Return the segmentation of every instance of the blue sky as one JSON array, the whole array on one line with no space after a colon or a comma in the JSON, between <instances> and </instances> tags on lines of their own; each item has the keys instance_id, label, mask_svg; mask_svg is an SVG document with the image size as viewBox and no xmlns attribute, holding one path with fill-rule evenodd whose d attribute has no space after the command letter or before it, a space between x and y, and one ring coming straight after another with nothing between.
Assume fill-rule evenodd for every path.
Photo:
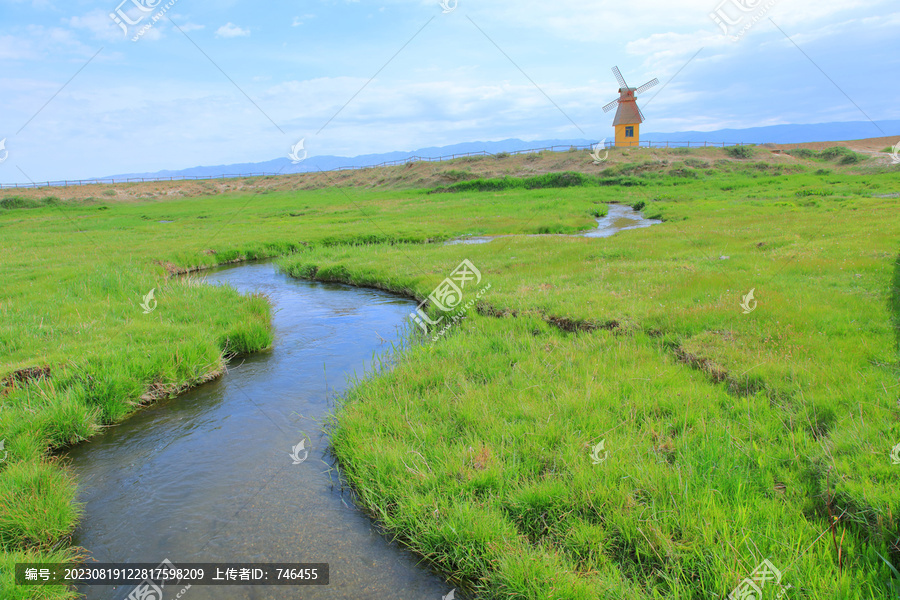
<instances>
[{"instance_id":1,"label":"blue sky","mask_svg":"<svg viewBox=\"0 0 900 600\"><path fill-rule=\"evenodd\" d=\"M599 108L616 97L617 83L609 68L618 65L631 86L658 77L662 83L640 98L647 131L713 130L790 123L900 119L900 8L894 0L635 0L629 3L591 0L447 0L446 13L438 0L307 0L256 2L229 0L0 0L0 136L9 154L0 165L0 182L21 182L268 160L285 155L301 137L309 153L351 156L480 140L572 138L612 138L612 115ZM108 16L118 9L134 23L126 33ZM709 15L715 11L734 23L725 34ZM161 11L166 13L134 41L137 33ZM881 136L874 126L859 137Z\"/></svg>"}]
</instances>

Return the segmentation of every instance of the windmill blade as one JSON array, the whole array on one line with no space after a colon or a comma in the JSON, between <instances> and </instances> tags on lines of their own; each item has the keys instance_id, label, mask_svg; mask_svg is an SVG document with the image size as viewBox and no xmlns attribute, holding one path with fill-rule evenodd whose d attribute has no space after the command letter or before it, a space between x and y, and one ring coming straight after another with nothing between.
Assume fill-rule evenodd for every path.
<instances>
[{"instance_id":1,"label":"windmill blade","mask_svg":"<svg viewBox=\"0 0 900 600\"><path fill-rule=\"evenodd\" d=\"M659 84L659 80L655 77L654 79L644 84L635 90L635 94L639 94Z\"/></svg>"},{"instance_id":2,"label":"windmill blade","mask_svg":"<svg viewBox=\"0 0 900 600\"><path fill-rule=\"evenodd\" d=\"M647 120L638 106L635 102L635 107L636 107L642 123L645 121Z\"/></svg>"},{"instance_id":3,"label":"windmill blade","mask_svg":"<svg viewBox=\"0 0 900 600\"><path fill-rule=\"evenodd\" d=\"M618 99L617 99L613 101L604 106L602 110L605 112L608 112L614 108L618 105L619 101Z\"/></svg>"},{"instance_id":4,"label":"windmill blade","mask_svg":"<svg viewBox=\"0 0 900 600\"><path fill-rule=\"evenodd\" d=\"M616 78L621 88L627 88L627 85L622 75L617 66L612 67L612 71Z\"/></svg>"}]
</instances>

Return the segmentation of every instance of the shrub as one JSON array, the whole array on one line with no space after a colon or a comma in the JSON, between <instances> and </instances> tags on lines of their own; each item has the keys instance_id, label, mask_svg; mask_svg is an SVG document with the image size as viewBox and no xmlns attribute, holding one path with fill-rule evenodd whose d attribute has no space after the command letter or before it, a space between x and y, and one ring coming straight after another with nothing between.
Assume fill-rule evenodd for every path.
<instances>
[{"instance_id":1,"label":"shrub","mask_svg":"<svg viewBox=\"0 0 900 600\"><path fill-rule=\"evenodd\" d=\"M831 160L838 159L839 164L854 164L860 162L862 158L861 155L848 148L839 146L835 146L822 150L819 156L827 160Z\"/></svg>"},{"instance_id":2,"label":"shrub","mask_svg":"<svg viewBox=\"0 0 900 600\"><path fill-rule=\"evenodd\" d=\"M614 177L605 177L597 180L597 185L606 186L614 185L626 187L639 186L646 185L646 182L635 177L623 176L618 176Z\"/></svg>"},{"instance_id":3,"label":"shrub","mask_svg":"<svg viewBox=\"0 0 900 600\"><path fill-rule=\"evenodd\" d=\"M559 173L552 173L525 179L525 189L559 188L579 186L583 186L589 182L590 178L583 174L575 172L563 172Z\"/></svg>"},{"instance_id":4,"label":"shrub","mask_svg":"<svg viewBox=\"0 0 900 600\"><path fill-rule=\"evenodd\" d=\"M817 156L816 152L810 149L806 148L798 148L789 150L785 153L798 158L807 159L812 159Z\"/></svg>"},{"instance_id":5,"label":"shrub","mask_svg":"<svg viewBox=\"0 0 900 600\"><path fill-rule=\"evenodd\" d=\"M42 205L36 200L20 196L11 196L0 200L0 206L4 209L22 209L37 208Z\"/></svg>"},{"instance_id":6,"label":"shrub","mask_svg":"<svg viewBox=\"0 0 900 600\"><path fill-rule=\"evenodd\" d=\"M510 157L510 153L503 151L505 152L500 152L494 155L496 159L504 159Z\"/></svg>"},{"instance_id":7,"label":"shrub","mask_svg":"<svg viewBox=\"0 0 900 600\"><path fill-rule=\"evenodd\" d=\"M638 211L639 211L643 210L646 205L644 201L642 200L641 200L632 205L633 210Z\"/></svg>"},{"instance_id":8,"label":"shrub","mask_svg":"<svg viewBox=\"0 0 900 600\"><path fill-rule=\"evenodd\" d=\"M442 173L441 172L441 176L455 182L461 180L470 179L475 176L471 172L467 171L459 170L449 170Z\"/></svg>"},{"instance_id":9,"label":"shrub","mask_svg":"<svg viewBox=\"0 0 900 600\"><path fill-rule=\"evenodd\" d=\"M693 170L682 166L668 170L668 175L675 177L692 178L696 179L698 177L697 173Z\"/></svg>"},{"instance_id":10,"label":"shrub","mask_svg":"<svg viewBox=\"0 0 900 600\"><path fill-rule=\"evenodd\" d=\"M628 186L645 185L645 181L632 177L617 176L611 177L592 177L578 172L559 172L524 178L507 177L486 179L485 178L459 182L445 187L440 187L433 189L429 193L500 191L514 189L535 189L617 185Z\"/></svg>"},{"instance_id":11,"label":"shrub","mask_svg":"<svg viewBox=\"0 0 900 600\"><path fill-rule=\"evenodd\" d=\"M749 146L731 146L724 149L726 153L732 158L743 159L751 158L754 153L753 149Z\"/></svg>"}]
</instances>

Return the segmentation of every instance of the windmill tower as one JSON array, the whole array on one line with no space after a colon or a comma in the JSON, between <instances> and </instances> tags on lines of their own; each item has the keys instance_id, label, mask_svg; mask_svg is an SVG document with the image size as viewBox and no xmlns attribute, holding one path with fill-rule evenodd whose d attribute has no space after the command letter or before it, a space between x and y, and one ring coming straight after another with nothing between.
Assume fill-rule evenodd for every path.
<instances>
[{"instance_id":1,"label":"windmill tower","mask_svg":"<svg viewBox=\"0 0 900 600\"><path fill-rule=\"evenodd\" d=\"M637 95L653 87L659 83L658 79L654 79L637 88L628 87L618 67L613 67L612 70L620 86L620 97L604 106L603 111L608 112L618 105L618 109L613 124L615 128L615 146L639 146L639 126L645 119L636 102Z\"/></svg>"}]
</instances>

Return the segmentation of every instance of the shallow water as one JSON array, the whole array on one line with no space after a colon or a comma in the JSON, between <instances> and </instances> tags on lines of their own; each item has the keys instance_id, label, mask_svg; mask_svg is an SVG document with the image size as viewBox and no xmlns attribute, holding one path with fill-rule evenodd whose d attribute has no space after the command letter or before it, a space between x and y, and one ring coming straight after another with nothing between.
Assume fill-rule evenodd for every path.
<instances>
[{"instance_id":1,"label":"shallow water","mask_svg":"<svg viewBox=\"0 0 900 600\"><path fill-rule=\"evenodd\" d=\"M182 600L295 598L404 600L439 599L453 587L419 565L415 556L387 540L353 504L348 492L342 493L329 456L321 422L348 384L347 375L361 374L372 365L373 353L383 353L402 340L404 323L415 303L378 291L295 280L278 272L272 264L253 264L218 270L207 275L209 283L228 283L243 292L264 291L275 306L273 349L230 364L226 375L173 400L161 401L67 453L80 484L80 501L85 503L85 514L73 542L88 549L95 560L107 563L159 563L166 558L174 563L279 562L329 562L330 586L191 586ZM134 586L79 588L89 599L116 600L128 597ZM296 466L289 453L305 436L308 458ZM167 586L165 600L173 599L181 588Z\"/></svg>"},{"instance_id":2,"label":"shallow water","mask_svg":"<svg viewBox=\"0 0 900 600\"><path fill-rule=\"evenodd\" d=\"M582 237L608 237L613 235L617 232L648 227L663 222L658 220L644 218L640 212L633 210L630 206L619 204L609 204L607 216L597 219L598 225L597 229L581 234Z\"/></svg>"},{"instance_id":3,"label":"shallow water","mask_svg":"<svg viewBox=\"0 0 900 600\"><path fill-rule=\"evenodd\" d=\"M644 218L640 212L633 210L630 206L619 204L609 204L607 216L601 218L597 218L598 228L585 233L574 235L570 237L609 237L621 231L647 227L661 223L662 221ZM446 245L467 244L479 244L486 243L498 238L507 236L475 236L447 241ZM539 235L530 235L527 237L543 237Z\"/></svg>"}]
</instances>

